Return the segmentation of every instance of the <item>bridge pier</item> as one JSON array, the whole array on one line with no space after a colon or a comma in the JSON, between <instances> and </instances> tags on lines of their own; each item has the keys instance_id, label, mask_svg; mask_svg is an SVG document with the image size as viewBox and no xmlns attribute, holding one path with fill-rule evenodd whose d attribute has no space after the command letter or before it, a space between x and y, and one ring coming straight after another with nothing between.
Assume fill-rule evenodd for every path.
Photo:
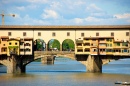
<instances>
[{"instance_id":1,"label":"bridge pier","mask_svg":"<svg viewBox=\"0 0 130 86\"><path fill-rule=\"evenodd\" d=\"M101 56L95 55L88 55L87 64L87 72L92 72L93 73L98 72L102 72L102 61L100 57Z\"/></svg>"},{"instance_id":2,"label":"bridge pier","mask_svg":"<svg viewBox=\"0 0 130 86\"><path fill-rule=\"evenodd\" d=\"M53 56L47 56L43 58L41 58L41 62L44 64L54 64L54 61L55 57Z\"/></svg>"},{"instance_id":3,"label":"bridge pier","mask_svg":"<svg viewBox=\"0 0 130 86\"><path fill-rule=\"evenodd\" d=\"M7 58L8 62L7 67L7 73L16 74L25 73L25 66L22 65L22 61L18 56L13 54L12 56L11 54L11 56Z\"/></svg>"}]
</instances>

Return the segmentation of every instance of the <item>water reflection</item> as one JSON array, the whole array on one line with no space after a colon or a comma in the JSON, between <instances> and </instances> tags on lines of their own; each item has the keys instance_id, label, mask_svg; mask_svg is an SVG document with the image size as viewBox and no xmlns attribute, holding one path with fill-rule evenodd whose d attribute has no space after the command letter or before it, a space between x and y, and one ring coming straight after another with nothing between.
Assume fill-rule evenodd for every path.
<instances>
[{"instance_id":1,"label":"water reflection","mask_svg":"<svg viewBox=\"0 0 130 86\"><path fill-rule=\"evenodd\" d=\"M54 65L48 65L42 64L39 62L33 62L26 67L26 74L6 74L6 67L1 65L0 66L0 86L42 86L40 85L47 86L119 86L114 84L117 81L129 81L130 83L130 59L121 60L110 62L110 63L103 66L103 73L86 73L86 67L80 63L76 61L65 58L64 59L60 58L56 58L55 63Z\"/></svg>"}]
</instances>

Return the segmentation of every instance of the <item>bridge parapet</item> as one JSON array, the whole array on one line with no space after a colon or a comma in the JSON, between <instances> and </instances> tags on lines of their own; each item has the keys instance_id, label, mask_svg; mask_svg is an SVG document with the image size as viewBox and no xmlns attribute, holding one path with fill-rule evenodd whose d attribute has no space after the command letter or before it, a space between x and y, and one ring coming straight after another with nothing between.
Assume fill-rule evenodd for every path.
<instances>
[{"instance_id":1,"label":"bridge parapet","mask_svg":"<svg viewBox=\"0 0 130 86\"><path fill-rule=\"evenodd\" d=\"M39 58L53 55L67 57L73 59L75 59L75 52L73 51L35 51L34 54L35 59L37 56Z\"/></svg>"},{"instance_id":2,"label":"bridge parapet","mask_svg":"<svg viewBox=\"0 0 130 86\"><path fill-rule=\"evenodd\" d=\"M74 54L74 51L36 51L35 50L34 55L55 55L59 54L63 55L68 54Z\"/></svg>"}]
</instances>

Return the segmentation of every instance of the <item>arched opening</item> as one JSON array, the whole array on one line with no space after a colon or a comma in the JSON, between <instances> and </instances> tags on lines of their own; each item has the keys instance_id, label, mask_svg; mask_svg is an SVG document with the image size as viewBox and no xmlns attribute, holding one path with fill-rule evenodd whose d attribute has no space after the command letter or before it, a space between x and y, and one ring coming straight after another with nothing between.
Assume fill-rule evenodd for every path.
<instances>
[{"instance_id":1,"label":"arched opening","mask_svg":"<svg viewBox=\"0 0 130 86\"><path fill-rule=\"evenodd\" d=\"M73 40L69 39L65 39L62 44L62 50L65 51L74 51L75 50L75 46Z\"/></svg>"},{"instance_id":2,"label":"arched opening","mask_svg":"<svg viewBox=\"0 0 130 86\"><path fill-rule=\"evenodd\" d=\"M51 51L59 51L60 49L60 42L59 41L55 39L51 39L48 43L48 50Z\"/></svg>"},{"instance_id":3,"label":"arched opening","mask_svg":"<svg viewBox=\"0 0 130 86\"><path fill-rule=\"evenodd\" d=\"M34 42L34 51L45 51L46 47L46 42L45 44L44 40L40 39L36 39Z\"/></svg>"}]
</instances>

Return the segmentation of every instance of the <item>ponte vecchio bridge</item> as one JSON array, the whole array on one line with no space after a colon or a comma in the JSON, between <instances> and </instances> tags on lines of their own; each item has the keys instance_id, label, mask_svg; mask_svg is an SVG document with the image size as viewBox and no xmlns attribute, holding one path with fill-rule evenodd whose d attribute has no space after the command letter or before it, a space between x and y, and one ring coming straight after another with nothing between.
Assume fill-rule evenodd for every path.
<instances>
[{"instance_id":1,"label":"ponte vecchio bridge","mask_svg":"<svg viewBox=\"0 0 130 86\"><path fill-rule=\"evenodd\" d=\"M102 64L107 61L120 59L121 58L129 58L130 54L130 25L120 25L106 26L108 25L102 26L30 26L26 25L20 26L7 26L1 25L3 26L0 26L0 63L6 66L7 66L7 73L18 73L25 72L26 68L26 65L35 60L39 58L42 58L44 62L50 60L53 62L56 55L59 56L63 56L71 58L76 60L87 66L87 71L92 72L101 72L102 70ZM55 39L59 41L60 45L60 49L57 51L48 51L50 50L48 46L49 42L51 39ZM34 51L34 47L32 47L36 44L32 42L38 39L40 39L44 40L44 51ZM69 39L73 41L74 45L74 50L64 51L63 48L63 43L65 39Z\"/></svg>"}]
</instances>

